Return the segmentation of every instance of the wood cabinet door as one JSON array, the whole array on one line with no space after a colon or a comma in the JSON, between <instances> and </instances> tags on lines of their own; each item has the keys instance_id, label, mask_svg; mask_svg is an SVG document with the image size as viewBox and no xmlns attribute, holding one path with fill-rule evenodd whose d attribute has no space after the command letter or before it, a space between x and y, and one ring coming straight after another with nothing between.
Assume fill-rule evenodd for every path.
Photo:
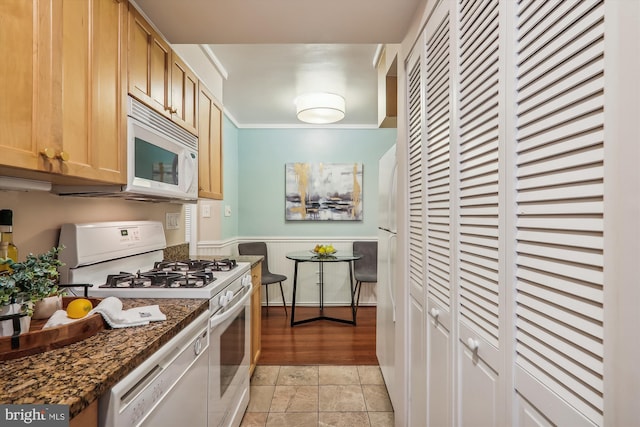
<instances>
[{"instance_id":1,"label":"wood cabinet door","mask_svg":"<svg viewBox=\"0 0 640 427\"><path fill-rule=\"evenodd\" d=\"M171 114L172 120L193 134L198 135L198 89L199 81L195 74L174 51L172 53L171 84Z\"/></svg>"},{"instance_id":2,"label":"wood cabinet door","mask_svg":"<svg viewBox=\"0 0 640 427\"><path fill-rule=\"evenodd\" d=\"M250 374L252 374L260 357L261 351L261 270L261 262L251 268L252 284L251 309L251 342L250 365Z\"/></svg>"},{"instance_id":3,"label":"wood cabinet door","mask_svg":"<svg viewBox=\"0 0 640 427\"><path fill-rule=\"evenodd\" d=\"M21 0L5 0L0 3L0 14L2 21L0 28L0 55L3 59L0 63L0 127L2 131L0 164L33 170L46 170L47 161L40 154L40 143L54 145L59 139L59 132L54 129L55 122L52 118L52 109L54 93L53 74L53 47L56 42L52 35L52 15L51 4L46 2Z\"/></svg>"},{"instance_id":4,"label":"wood cabinet door","mask_svg":"<svg viewBox=\"0 0 640 427\"><path fill-rule=\"evenodd\" d=\"M128 93L166 117L171 117L170 107L171 103L170 83L171 61L171 48L150 25L135 8L130 5L129 10L128 43Z\"/></svg>"},{"instance_id":5,"label":"wood cabinet door","mask_svg":"<svg viewBox=\"0 0 640 427\"><path fill-rule=\"evenodd\" d=\"M126 110L124 100L124 76L122 70L124 29L126 24L126 4L107 0L92 0L87 2L65 1L61 3L62 7L60 31L62 35L62 111L62 146L54 153L53 168L66 175L115 183L126 182L125 141Z\"/></svg>"},{"instance_id":6,"label":"wood cabinet door","mask_svg":"<svg viewBox=\"0 0 640 427\"><path fill-rule=\"evenodd\" d=\"M223 200L222 150L223 148L222 139L222 112L216 103L212 94L202 85L200 85L199 96L199 197Z\"/></svg>"}]
</instances>

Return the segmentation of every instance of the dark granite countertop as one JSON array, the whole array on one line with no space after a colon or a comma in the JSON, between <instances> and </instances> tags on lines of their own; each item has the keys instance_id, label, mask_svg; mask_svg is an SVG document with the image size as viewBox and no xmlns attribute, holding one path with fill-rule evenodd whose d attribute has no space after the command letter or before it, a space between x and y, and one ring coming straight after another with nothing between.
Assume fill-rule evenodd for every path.
<instances>
[{"instance_id":1,"label":"dark granite countertop","mask_svg":"<svg viewBox=\"0 0 640 427\"><path fill-rule=\"evenodd\" d=\"M204 299L156 299L152 298L136 299L122 298L124 308L159 304L161 310L167 317L167 321L153 322L145 326L116 329L107 329L87 339L64 347L35 355L7 361L0 363L0 404L29 404L33 403L69 405L69 413L72 418L97 399L202 313L208 309L208 301Z\"/></svg>"}]
</instances>

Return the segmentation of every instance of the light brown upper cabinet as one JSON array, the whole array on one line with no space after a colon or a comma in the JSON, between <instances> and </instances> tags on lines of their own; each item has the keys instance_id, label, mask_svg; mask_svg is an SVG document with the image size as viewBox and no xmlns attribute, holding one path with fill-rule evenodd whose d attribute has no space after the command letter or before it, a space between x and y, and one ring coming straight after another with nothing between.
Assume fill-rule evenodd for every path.
<instances>
[{"instance_id":1,"label":"light brown upper cabinet","mask_svg":"<svg viewBox=\"0 0 640 427\"><path fill-rule=\"evenodd\" d=\"M82 2L67 0L52 2L43 1L9 0L0 2L0 16L4 17L0 30L0 38L9 42L0 44L0 52L5 60L0 63L0 125L3 130L3 137L0 144L3 154L0 158L0 164L27 171L35 171L121 184L125 180L124 141L123 77L121 52L126 51L123 36L126 23L126 5L109 0L93 0Z\"/></svg>"},{"instance_id":2,"label":"light brown upper cabinet","mask_svg":"<svg viewBox=\"0 0 640 427\"><path fill-rule=\"evenodd\" d=\"M205 86L201 84L199 88L199 191L199 197L222 200L223 198L222 152L223 148L222 133L222 112L215 99Z\"/></svg>"},{"instance_id":3,"label":"light brown upper cabinet","mask_svg":"<svg viewBox=\"0 0 640 427\"><path fill-rule=\"evenodd\" d=\"M0 14L3 18L0 28L0 55L3 59L0 63L0 125L3 135L0 139L0 164L33 170L44 170L46 161L39 154L41 147L54 149L55 139L53 112L53 103L54 91L52 63L54 46L51 4L34 0L5 0L0 3Z\"/></svg>"},{"instance_id":4,"label":"light brown upper cabinet","mask_svg":"<svg viewBox=\"0 0 640 427\"><path fill-rule=\"evenodd\" d=\"M177 54L173 52L169 44L154 30L152 25L129 3L129 23L128 90L129 94L148 106L162 114L193 134L198 135L198 79L195 74Z\"/></svg>"},{"instance_id":5,"label":"light brown upper cabinet","mask_svg":"<svg viewBox=\"0 0 640 427\"><path fill-rule=\"evenodd\" d=\"M397 45L385 45L376 65L378 80L378 126L381 128L397 128L397 55L398 49Z\"/></svg>"},{"instance_id":6,"label":"light brown upper cabinet","mask_svg":"<svg viewBox=\"0 0 640 427\"><path fill-rule=\"evenodd\" d=\"M133 6L129 3L128 56L128 92L143 103L169 118L171 117L170 91L171 75L171 49L168 43L162 38Z\"/></svg>"},{"instance_id":7,"label":"light brown upper cabinet","mask_svg":"<svg viewBox=\"0 0 640 427\"><path fill-rule=\"evenodd\" d=\"M195 74L174 51L172 53L171 84L171 108L172 120L193 134L198 135L198 89L199 81Z\"/></svg>"},{"instance_id":8,"label":"light brown upper cabinet","mask_svg":"<svg viewBox=\"0 0 640 427\"><path fill-rule=\"evenodd\" d=\"M62 172L67 175L115 183L126 183L126 76L124 64L126 60L126 34L127 4L109 0L98 0L82 1L62 0L62 70L61 77L62 99L62 150L56 155L61 159Z\"/></svg>"}]
</instances>

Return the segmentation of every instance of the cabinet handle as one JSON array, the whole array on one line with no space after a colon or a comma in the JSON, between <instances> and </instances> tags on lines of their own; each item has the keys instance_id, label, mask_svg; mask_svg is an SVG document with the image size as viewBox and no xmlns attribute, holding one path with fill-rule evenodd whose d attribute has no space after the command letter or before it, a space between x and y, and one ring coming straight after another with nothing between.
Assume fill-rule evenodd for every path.
<instances>
[{"instance_id":1,"label":"cabinet handle","mask_svg":"<svg viewBox=\"0 0 640 427\"><path fill-rule=\"evenodd\" d=\"M170 108L169 110L171 114L176 114L177 112L177 108Z\"/></svg>"},{"instance_id":2,"label":"cabinet handle","mask_svg":"<svg viewBox=\"0 0 640 427\"><path fill-rule=\"evenodd\" d=\"M468 346L472 352L477 352L477 351L479 347L479 341L472 338L468 338L467 343Z\"/></svg>"},{"instance_id":3,"label":"cabinet handle","mask_svg":"<svg viewBox=\"0 0 640 427\"><path fill-rule=\"evenodd\" d=\"M64 162L68 161L70 157L67 151L61 151L56 157L59 159Z\"/></svg>"},{"instance_id":4,"label":"cabinet handle","mask_svg":"<svg viewBox=\"0 0 640 427\"><path fill-rule=\"evenodd\" d=\"M44 148L40 153L40 154L49 159L51 159L55 158L55 153L54 149L50 148L46 147L48 148Z\"/></svg>"},{"instance_id":5,"label":"cabinet handle","mask_svg":"<svg viewBox=\"0 0 640 427\"><path fill-rule=\"evenodd\" d=\"M437 319L438 318L440 314L440 310L439 310L434 307L434 308L431 309L430 312L432 316L433 317Z\"/></svg>"}]
</instances>

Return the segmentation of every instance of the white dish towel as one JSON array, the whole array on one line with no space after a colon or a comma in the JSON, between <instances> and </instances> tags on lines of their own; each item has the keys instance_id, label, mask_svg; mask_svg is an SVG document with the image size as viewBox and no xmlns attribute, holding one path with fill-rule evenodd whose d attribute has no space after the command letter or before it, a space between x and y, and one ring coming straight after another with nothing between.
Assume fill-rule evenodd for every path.
<instances>
[{"instance_id":1,"label":"white dish towel","mask_svg":"<svg viewBox=\"0 0 640 427\"><path fill-rule=\"evenodd\" d=\"M122 310L123 304L117 297L108 297L103 300L93 309L87 314L90 315L97 313L101 314L106 322L113 328L121 328L135 326L145 325L152 321L162 321L166 320L166 315L161 312L158 305L145 306L141 307L136 307L126 310Z\"/></svg>"},{"instance_id":2,"label":"white dish towel","mask_svg":"<svg viewBox=\"0 0 640 427\"><path fill-rule=\"evenodd\" d=\"M158 305L153 305L140 307L136 307L126 310L122 310L123 304L117 297L107 297L88 313L87 316L97 313L101 314L105 321L113 328L120 328L146 325L153 321L162 321L166 320L166 315L161 312ZM43 327L43 329L59 326L70 323L81 319L72 319L66 316L66 310L57 310Z\"/></svg>"}]
</instances>

